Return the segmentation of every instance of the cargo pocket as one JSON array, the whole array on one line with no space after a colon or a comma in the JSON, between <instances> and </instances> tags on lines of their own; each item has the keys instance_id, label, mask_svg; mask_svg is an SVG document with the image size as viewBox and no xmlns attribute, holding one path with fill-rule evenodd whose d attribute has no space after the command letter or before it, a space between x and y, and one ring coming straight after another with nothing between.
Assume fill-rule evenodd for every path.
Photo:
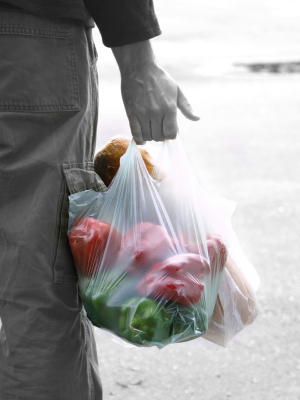
<instances>
[{"instance_id":1,"label":"cargo pocket","mask_svg":"<svg viewBox=\"0 0 300 400\"><path fill-rule=\"evenodd\" d=\"M42 18L17 9L1 9L0 16L0 38L1 42L0 51L0 112L25 112L29 113L79 111L80 107L79 89L76 58L73 38L76 28L76 24L66 20Z\"/></svg>"},{"instance_id":2,"label":"cargo pocket","mask_svg":"<svg viewBox=\"0 0 300 400\"><path fill-rule=\"evenodd\" d=\"M87 162L85 163L78 163L64 164L62 168L64 177L59 201L56 227L57 225L56 238L56 242L54 246L54 260L53 264L54 280L55 283L60 283L71 284L76 283L78 279L74 262L70 247L67 233L68 229L68 215L69 204L68 195L91 189L98 192L106 190L106 187L98 175L94 171L94 166L93 162Z\"/></svg>"}]
</instances>

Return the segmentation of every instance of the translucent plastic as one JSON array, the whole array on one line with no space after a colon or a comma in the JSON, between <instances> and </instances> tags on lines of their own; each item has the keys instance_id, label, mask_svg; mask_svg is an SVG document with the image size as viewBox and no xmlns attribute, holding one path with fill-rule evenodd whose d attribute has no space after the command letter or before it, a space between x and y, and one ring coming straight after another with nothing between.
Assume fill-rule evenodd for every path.
<instances>
[{"instance_id":1,"label":"translucent plastic","mask_svg":"<svg viewBox=\"0 0 300 400\"><path fill-rule=\"evenodd\" d=\"M233 208L232 204L209 196L199 186L178 137L175 141L164 141L151 177L148 172L133 139L126 153L121 159L121 166L106 192L83 191L69 196L69 240L79 277L79 287L87 314L94 325L110 332L127 342L139 346L155 346L161 348L169 344L193 339L207 334L207 339L223 345L240 330L240 326L227 329L227 323L234 324L227 316L230 311L230 279L225 267L232 243L239 249L236 237L232 229L230 219ZM221 318L214 318L218 302L222 302L220 308ZM252 270L249 275L254 276L256 271ZM245 269L253 268L250 264Z\"/></svg>"}]
</instances>

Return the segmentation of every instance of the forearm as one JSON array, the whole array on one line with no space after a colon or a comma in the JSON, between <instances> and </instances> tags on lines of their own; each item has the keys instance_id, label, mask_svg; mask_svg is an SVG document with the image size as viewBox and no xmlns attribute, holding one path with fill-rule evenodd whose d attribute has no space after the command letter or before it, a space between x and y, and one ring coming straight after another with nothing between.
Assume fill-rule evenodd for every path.
<instances>
[{"instance_id":1,"label":"forearm","mask_svg":"<svg viewBox=\"0 0 300 400\"><path fill-rule=\"evenodd\" d=\"M139 42L118 47L112 48L112 51L119 67L120 71L122 77L127 76L133 77L137 72L155 65L155 56L150 42L151 41L148 40Z\"/></svg>"}]
</instances>

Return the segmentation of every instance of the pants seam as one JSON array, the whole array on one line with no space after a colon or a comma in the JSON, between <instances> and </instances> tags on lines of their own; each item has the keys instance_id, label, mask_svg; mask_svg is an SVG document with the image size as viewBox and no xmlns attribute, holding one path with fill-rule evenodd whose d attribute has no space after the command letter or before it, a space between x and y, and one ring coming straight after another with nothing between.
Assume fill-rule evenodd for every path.
<instances>
[{"instance_id":1,"label":"pants seam","mask_svg":"<svg viewBox=\"0 0 300 400\"><path fill-rule=\"evenodd\" d=\"M13 34L34 35L46 37L52 37L60 39L63 38L63 39L72 37L74 34L74 29L73 27L69 34L66 30L62 32L46 29L42 29L36 28L29 26L24 26L18 25L20 26L16 27L12 25L2 25L0 28L0 33L5 34Z\"/></svg>"},{"instance_id":2,"label":"pants seam","mask_svg":"<svg viewBox=\"0 0 300 400\"><path fill-rule=\"evenodd\" d=\"M91 396L90 400L94 400L95 398L94 390L94 386L92 378L91 369L91 353L90 338L90 334L89 330L87 317L85 316L83 312L82 311L82 315L84 320L85 333L86 337L87 349L87 361L88 377L91 390L90 391Z\"/></svg>"}]
</instances>

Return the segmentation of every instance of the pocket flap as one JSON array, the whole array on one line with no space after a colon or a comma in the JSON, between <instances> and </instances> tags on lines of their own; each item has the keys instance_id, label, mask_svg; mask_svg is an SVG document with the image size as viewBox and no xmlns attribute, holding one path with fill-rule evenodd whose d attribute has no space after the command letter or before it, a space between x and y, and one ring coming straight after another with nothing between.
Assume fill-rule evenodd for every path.
<instances>
[{"instance_id":1,"label":"pocket flap","mask_svg":"<svg viewBox=\"0 0 300 400\"><path fill-rule=\"evenodd\" d=\"M106 186L98 175L94 171L94 166L93 162L87 162L85 163L79 163L63 164L63 171L70 194L72 194L87 190L93 190L98 192L107 190Z\"/></svg>"}]
</instances>

